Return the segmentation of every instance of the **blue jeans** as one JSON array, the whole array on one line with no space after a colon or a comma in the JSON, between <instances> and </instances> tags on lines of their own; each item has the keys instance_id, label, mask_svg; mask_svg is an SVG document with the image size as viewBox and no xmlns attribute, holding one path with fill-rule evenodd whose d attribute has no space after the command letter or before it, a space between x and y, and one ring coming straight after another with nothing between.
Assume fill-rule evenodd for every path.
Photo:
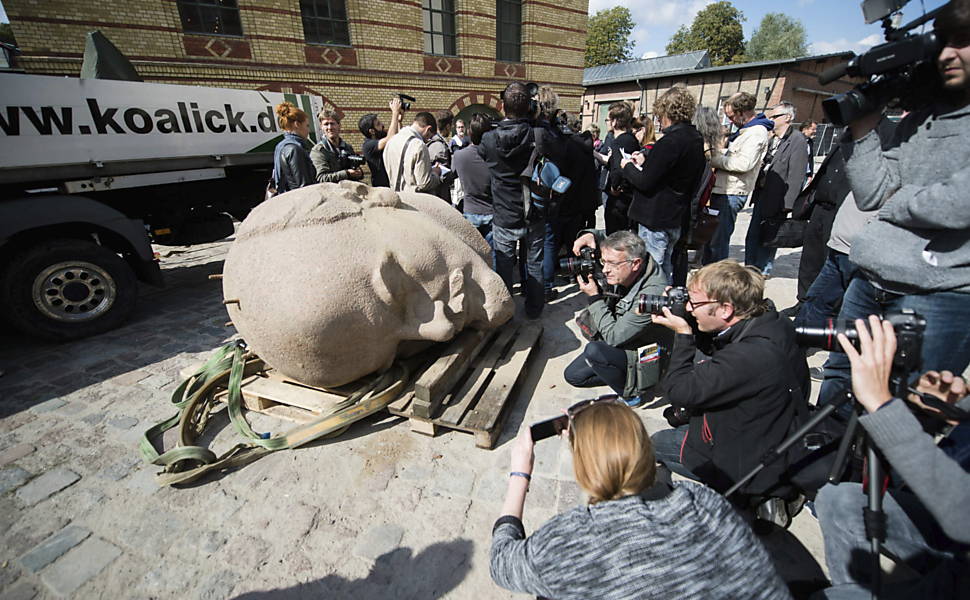
<instances>
[{"instance_id":1,"label":"blue jeans","mask_svg":"<svg viewBox=\"0 0 970 600\"><path fill-rule=\"evenodd\" d=\"M680 455L683 442L688 430L687 424L676 428L658 431L651 436L651 440L657 462L663 464L671 471L693 480L700 481L700 479L685 467L681 462Z\"/></svg>"},{"instance_id":2,"label":"blue jeans","mask_svg":"<svg viewBox=\"0 0 970 600\"><path fill-rule=\"evenodd\" d=\"M493 224L492 230L496 261L496 270L505 283L511 295L513 283L513 267L516 257L516 246L520 241L526 254L525 307L527 318L537 318L541 313L545 302L542 269L545 225L543 220L538 220L523 228L508 229Z\"/></svg>"},{"instance_id":3,"label":"blue jeans","mask_svg":"<svg viewBox=\"0 0 970 600\"><path fill-rule=\"evenodd\" d=\"M900 598L935 598L952 597L953 591L943 587L952 576L948 569L958 568L949 549L953 545L945 537L933 518L912 493L894 491L883 496L883 510L887 518L887 536L883 546L923 575L912 589L907 585L882 586L885 597ZM871 556L863 519L863 509L867 504L867 495L859 483L841 483L837 485L826 485L819 490L815 505L824 540L825 557L833 587L823 591L826 598L870 598Z\"/></svg>"},{"instance_id":4,"label":"blue jeans","mask_svg":"<svg viewBox=\"0 0 970 600\"><path fill-rule=\"evenodd\" d=\"M495 256L492 229L492 225L493 215L489 214L487 215L481 214L463 213L464 218L477 229L492 250L491 260L493 269L495 268Z\"/></svg>"},{"instance_id":5,"label":"blue jeans","mask_svg":"<svg viewBox=\"0 0 970 600\"><path fill-rule=\"evenodd\" d=\"M763 246L761 238L761 221L765 218L762 213L764 202L755 202L745 240L745 264L757 267L764 275L769 275L773 267L773 263L777 249Z\"/></svg>"},{"instance_id":6,"label":"blue jeans","mask_svg":"<svg viewBox=\"0 0 970 600\"><path fill-rule=\"evenodd\" d=\"M654 261L661 269L664 274L668 284L671 285L673 280L673 267L672 260L673 250L680 238L681 232L680 227L664 230L651 230L641 224L638 230L638 235L644 240L647 251Z\"/></svg>"},{"instance_id":7,"label":"blue jeans","mask_svg":"<svg viewBox=\"0 0 970 600\"><path fill-rule=\"evenodd\" d=\"M556 271L560 237L560 221L558 217L552 217L546 219L545 229L544 246L543 269L543 275L544 291L552 291Z\"/></svg>"},{"instance_id":8,"label":"blue jeans","mask_svg":"<svg viewBox=\"0 0 970 600\"><path fill-rule=\"evenodd\" d=\"M838 318L849 320L908 309L912 309L926 319L926 327L923 336L920 373L930 370L949 370L956 374L962 373L970 361L970 294L951 292L942 292L918 295L902 295L888 294L875 287L859 273L851 281L843 298L843 303ZM824 365L824 378L817 403L821 405L834 401L851 388L850 377L850 363L843 352L831 352Z\"/></svg>"},{"instance_id":9,"label":"blue jeans","mask_svg":"<svg viewBox=\"0 0 970 600\"><path fill-rule=\"evenodd\" d=\"M819 273L807 292L806 298L793 322L796 327L821 325L825 319L834 318L838 315L838 310L851 279L858 269L848 258L846 254L830 249Z\"/></svg>"},{"instance_id":10,"label":"blue jeans","mask_svg":"<svg viewBox=\"0 0 970 600\"><path fill-rule=\"evenodd\" d=\"M710 208L714 209L719 211L718 227L704 251L703 264L708 264L728 258L730 251L730 240L735 228L735 222L738 214L744 206L747 196L716 194L712 194L710 200Z\"/></svg>"}]
</instances>

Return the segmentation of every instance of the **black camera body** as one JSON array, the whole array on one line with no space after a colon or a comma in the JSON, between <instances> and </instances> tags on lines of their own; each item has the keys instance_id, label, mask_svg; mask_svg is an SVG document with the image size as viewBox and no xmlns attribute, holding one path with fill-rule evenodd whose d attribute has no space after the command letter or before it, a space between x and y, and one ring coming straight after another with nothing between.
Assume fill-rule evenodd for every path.
<instances>
[{"instance_id":1,"label":"black camera body","mask_svg":"<svg viewBox=\"0 0 970 600\"><path fill-rule=\"evenodd\" d=\"M927 104L939 89L938 76L934 62L943 46L933 32L921 34L906 33L935 16L939 8L913 22L897 29L893 28L887 13L883 18L883 26L886 31L887 43L879 45L845 63L828 69L819 75L818 80L825 85L845 75L869 79L847 92L830 97L821 103L827 119L837 126L843 126L888 104L911 110Z\"/></svg>"},{"instance_id":2,"label":"black camera body","mask_svg":"<svg viewBox=\"0 0 970 600\"><path fill-rule=\"evenodd\" d=\"M401 107L403 111L409 110L411 106L411 103L416 102L416 98L412 96L402 93L397 93L398 98L401 100Z\"/></svg>"},{"instance_id":3,"label":"black camera body","mask_svg":"<svg viewBox=\"0 0 970 600\"><path fill-rule=\"evenodd\" d=\"M347 169L355 169L359 168L366 163L366 159L360 155L350 153L341 148L339 151L339 159L341 163L341 167Z\"/></svg>"},{"instance_id":4,"label":"black camera body","mask_svg":"<svg viewBox=\"0 0 970 600\"><path fill-rule=\"evenodd\" d=\"M587 247L580 248L580 257L570 257L564 258L559 261L558 270L561 274L571 277L581 276L587 283L592 275L598 283L603 276L600 263L595 257L595 253L594 249Z\"/></svg>"},{"instance_id":5,"label":"black camera body","mask_svg":"<svg viewBox=\"0 0 970 600\"><path fill-rule=\"evenodd\" d=\"M897 339L897 348L894 359L894 367L911 372L919 368L923 336L926 326L925 318L910 309L904 309L897 313L886 313L882 318L892 324ZM843 352L837 338L838 333L844 334L852 343L855 348L859 349L859 337L854 321L845 320L827 319L822 325L796 327L796 339L801 346L816 347L831 351Z\"/></svg>"},{"instance_id":6,"label":"black camera body","mask_svg":"<svg viewBox=\"0 0 970 600\"><path fill-rule=\"evenodd\" d=\"M666 295L657 295L643 294L639 296L638 300L637 309L640 314L662 314L662 309L665 307L669 309L671 313L685 319L687 314L686 305L689 299L688 292L685 287L672 287L666 291Z\"/></svg>"}]
</instances>

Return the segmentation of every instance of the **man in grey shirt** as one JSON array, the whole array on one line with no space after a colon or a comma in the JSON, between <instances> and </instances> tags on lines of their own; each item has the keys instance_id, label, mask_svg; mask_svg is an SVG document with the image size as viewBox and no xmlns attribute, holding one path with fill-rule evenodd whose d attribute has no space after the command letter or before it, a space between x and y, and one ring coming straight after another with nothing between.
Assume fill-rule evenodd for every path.
<instances>
[{"instance_id":1,"label":"man in grey shirt","mask_svg":"<svg viewBox=\"0 0 970 600\"><path fill-rule=\"evenodd\" d=\"M479 154L477 147L481 142L482 135L491 128L486 115L477 114L472 117L469 128L471 144L455 152L452 158L452 168L457 174L461 184L464 216L479 232L492 247L492 224L493 212L491 190L491 180L488 167Z\"/></svg>"},{"instance_id":2,"label":"man in grey shirt","mask_svg":"<svg viewBox=\"0 0 970 600\"><path fill-rule=\"evenodd\" d=\"M841 142L846 156L846 171L856 204L862 210L878 210L877 216L854 238L849 259L861 269L846 291L839 319L851 319L909 309L921 314L927 322L922 349L922 366L926 369L962 373L970 361L970 209L970 145L966 136L970 128L970 0L955 0L944 7L933 24L942 47L935 62L943 85L934 90L932 104L914 110L901 120L887 149L882 148L875 128L880 118L879 110L849 123L850 135ZM845 358L833 353L827 363L819 403L830 401L848 389L848 364Z\"/></svg>"}]
</instances>

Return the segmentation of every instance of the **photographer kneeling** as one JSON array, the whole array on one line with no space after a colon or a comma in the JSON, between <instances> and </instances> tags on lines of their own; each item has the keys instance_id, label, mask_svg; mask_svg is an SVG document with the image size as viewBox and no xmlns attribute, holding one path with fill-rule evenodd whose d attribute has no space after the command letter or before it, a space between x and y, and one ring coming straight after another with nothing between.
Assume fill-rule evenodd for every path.
<instances>
[{"instance_id":1,"label":"photographer kneeling","mask_svg":"<svg viewBox=\"0 0 970 600\"><path fill-rule=\"evenodd\" d=\"M769 449L778 446L789 434L797 414L808 412L809 375L804 350L797 345L791 321L779 315L764 297L764 278L755 268L743 266L734 261L725 260L702 267L689 278L687 310L693 317L693 324L663 308L663 315L654 315L652 322L666 326L676 333L669 367L662 384L672 407L685 410L690 424L655 433L653 439L659 461L675 472L703 482L722 493L752 470ZM742 496L730 499L743 508L749 499L757 501L759 518L787 527L791 512L783 501L795 499L796 491L780 483L787 461L776 461L762 470L741 489ZM711 357L701 362L694 361L697 348Z\"/></svg>"},{"instance_id":2,"label":"photographer kneeling","mask_svg":"<svg viewBox=\"0 0 970 600\"><path fill-rule=\"evenodd\" d=\"M891 485L884 498L882 508L886 518L884 548L919 572L920 578L912 583L894 582L891 589L885 588L885 598L949 598L966 597L970 588L970 567L966 564L970 544L970 519L966 510L970 495L970 422L962 421L936 446L904 401L889 393L889 380L896 348L896 337L891 323L870 315L868 329L862 320L856 320L860 351L856 351L844 334L839 333L839 341L851 364L852 386L856 399L868 413L859 419L869 437L907 488ZM816 506L824 540L826 562L833 587L824 592L828 598L868 598L871 562L863 515L868 499L860 483L841 483L824 487L817 493ZM916 390L970 410L966 382L951 373L930 371L920 378ZM929 412L938 412L923 405L914 394L910 399Z\"/></svg>"},{"instance_id":3,"label":"photographer kneeling","mask_svg":"<svg viewBox=\"0 0 970 600\"><path fill-rule=\"evenodd\" d=\"M670 483L659 479L649 436L636 413L612 397L579 402L568 410L569 423L566 434L570 440L576 481L588 495L588 503L555 516L527 538L522 520L525 497L531 480L535 449L529 427L522 429L511 450L511 469L502 514L493 527L490 566L491 578L502 588L559 600L580 599L617 600L635 598L775 599L791 597L764 549L732 507L714 491L691 482Z\"/></svg>"},{"instance_id":4,"label":"photographer kneeling","mask_svg":"<svg viewBox=\"0 0 970 600\"><path fill-rule=\"evenodd\" d=\"M566 367L563 378L575 387L590 387L606 385L625 398L630 406L638 406L647 399L640 396L659 381L666 359L660 347L669 348L670 335L664 328L653 325L651 314L638 314L635 310L639 296L643 294L661 295L666 285L666 277L647 253L644 241L629 231L617 231L604 239L602 232L586 230L574 242L573 251L578 257L584 248L596 249L598 240L601 257L602 272L606 283L616 287L616 291L601 289L593 274L576 276L581 291L588 296L589 306L577 320L590 341L579 356Z\"/></svg>"}]
</instances>

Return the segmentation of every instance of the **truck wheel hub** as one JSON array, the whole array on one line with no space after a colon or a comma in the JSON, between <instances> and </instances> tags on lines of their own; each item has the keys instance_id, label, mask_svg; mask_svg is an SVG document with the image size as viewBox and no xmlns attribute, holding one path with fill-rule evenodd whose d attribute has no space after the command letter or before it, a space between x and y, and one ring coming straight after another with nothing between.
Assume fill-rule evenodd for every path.
<instances>
[{"instance_id":1,"label":"truck wheel hub","mask_svg":"<svg viewBox=\"0 0 970 600\"><path fill-rule=\"evenodd\" d=\"M117 290L113 279L103 268L91 263L78 261L61 263L49 266L39 273L35 279L32 289L33 301L38 310L49 318L64 322L76 322L94 319L106 312L113 304L117 294Z\"/></svg>"}]
</instances>

